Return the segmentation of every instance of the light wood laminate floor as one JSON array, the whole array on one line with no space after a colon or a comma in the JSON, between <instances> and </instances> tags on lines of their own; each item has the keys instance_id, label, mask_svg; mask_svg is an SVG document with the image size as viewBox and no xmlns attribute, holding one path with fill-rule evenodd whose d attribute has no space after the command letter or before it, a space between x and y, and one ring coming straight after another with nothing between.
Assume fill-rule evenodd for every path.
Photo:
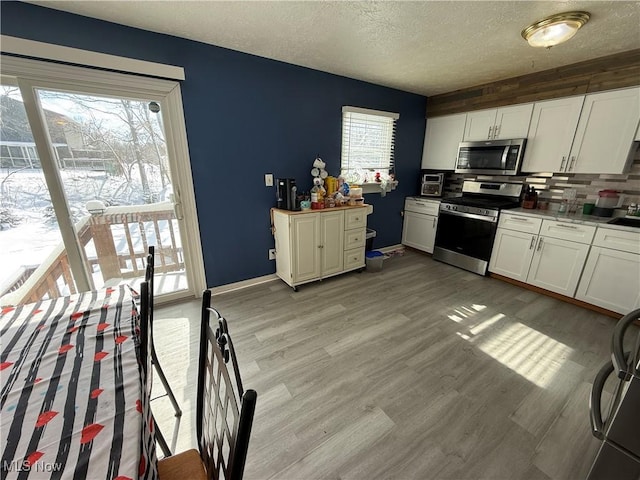
<instances>
[{"instance_id":1,"label":"light wood laminate floor","mask_svg":"<svg viewBox=\"0 0 640 480\"><path fill-rule=\"evenodd\" d=\"M614 319L487 277L483 277L432 260L428 255L409 250L386 260L382 272L351 273L299 287L298 293L279 280L213 297L213 303L228 320L246 387L258 390L258 403L245 473L248 479L584 479L599 443L590 435L588 397L593 376L608 357ZM195 387L200 301L156 308L155 338L159 357L184 411L176 439L178 452L195 446ZM174 419L167 397L152 402L158 423L167 437L171 437ZM154 394L162 393L162 385L155 380Z\"/></svg>"}]
</instances>

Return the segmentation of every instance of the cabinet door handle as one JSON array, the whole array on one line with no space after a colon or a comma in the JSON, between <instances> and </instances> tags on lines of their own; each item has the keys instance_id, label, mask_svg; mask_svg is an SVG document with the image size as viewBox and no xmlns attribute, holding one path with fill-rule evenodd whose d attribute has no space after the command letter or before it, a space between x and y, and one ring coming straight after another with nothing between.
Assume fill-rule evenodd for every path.
<instances>
[{"instance_id":1,"label":"cabinet door handle","mask_svg":"<svg viewBox=\"0 0 640 480\"><path fill-rule=\"evenodd\" d=\"M533 249L535 242L536 236L534 236L536 235L532 236L529 249Z\"/></svg>"},{"instance_id":2,"label":"cabinet door handle","mask_svg":"<svg viewBox=\"0 0 640 480\"><path fill-rule=\"evenodd\" d=\"M572 229L577 230L579 228L578 226L562 224L560 223L555 225L558 227Z\"/></svg>"},{"instance_id":3,"label":"cabinet door handle","mask_svg":"<svg viewBox=\"0 0 640 480\"><path fill-rule=\"evenodd\" d=\"M511 220L520 221L524 222L529 223L529 220L525 218L519 217L510 217L507 219Z\"/></svg>"},{"instance_id":4,"label":"cabinet door handle","mask_svg":"<svg viewBox=\"0 0 640 480\"><path fill-rule=\"evenodd\" d=\"M433 220L433 227L431 228L435 228L436 226L436 217L434 217Z\"/></svg>"},{"instance_id":5,"label":"cabinet door handle","mask_svg":"<svg viewBox=\"0 0 640 480\"><path fill-rule=\"evenodd\" d=\"M536 251L540 251L541 247L542 247L543 239L542 237L539 237L538 245L536 249Z\"/></svg>"},{"instance_id":6,"label":"cabinet door handle","mask_svg":"<svg viewBox=\"0 0 640 480\"><path fill-rule=\"evenodd\" d=\"M574 163L576 159L576 158L577 157L573 156L572 155L570 164L568 170L568 171L572 171Z\"/></svg>"},{"instance_id":7,"label":"cabinet door handle","mask_svg":"<svg viewBox=\"0 0 640 480\"><path fill-rule=\"evenodd\" d=\"M566 156L562 156L561 166L560 167L560 171L564 171L564 167L566 162Z\"/></svg>"},{"instance_id":8,"label":"cabinet door handle","mask_svg":"<svg viewBox=\"0 0 640 480\"><path fill-rule=\"evenodd\" d=\"M493 126L490 126L489 129L487 139L491 139L492 138L492 134Z\"/></svg>"},{"instance_id":9,"label":"cabinet door handle","mask_svg":"<svg viewBox=\"0 0 640 480\"><path fill-rule=\"evenodd\" d=\"M501 125L498 125L494 127L494 133L493 137L494 139L498 138L501 129Z\"/></svg>"}]
</instances>

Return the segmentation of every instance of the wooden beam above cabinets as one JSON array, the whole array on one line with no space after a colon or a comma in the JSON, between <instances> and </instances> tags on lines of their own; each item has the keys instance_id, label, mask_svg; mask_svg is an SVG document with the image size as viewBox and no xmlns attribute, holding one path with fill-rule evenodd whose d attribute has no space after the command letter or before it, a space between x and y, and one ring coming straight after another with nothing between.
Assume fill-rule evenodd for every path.
<instances>
[{"instance_id":1,"label":"wooden beam above cabinets","mask_svg":"<svg viewBox=\"0 0 640 480\"><path fill-rule=\"evenodd\" d=\"M434 96L427 99L427 118L437 116L549 99L596 92L640 85L640 48L625 52L539 72Z\"/></svg>"}]
</instances>

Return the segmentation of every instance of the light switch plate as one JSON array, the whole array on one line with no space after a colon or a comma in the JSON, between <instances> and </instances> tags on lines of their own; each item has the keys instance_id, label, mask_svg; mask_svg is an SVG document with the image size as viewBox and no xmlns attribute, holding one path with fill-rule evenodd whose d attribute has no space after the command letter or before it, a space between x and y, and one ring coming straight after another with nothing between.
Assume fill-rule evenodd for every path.
<instances>
[{"instance_id":1,"label":"light switch plate","mask_svg":"<svg viewBox=\"0 0 640 480\"><path fill-rule=\"evenodd\" d=\"M274 186L273 185L273 174L265 174L265 186L270 187Z\"/></svg>"}]
</instances>

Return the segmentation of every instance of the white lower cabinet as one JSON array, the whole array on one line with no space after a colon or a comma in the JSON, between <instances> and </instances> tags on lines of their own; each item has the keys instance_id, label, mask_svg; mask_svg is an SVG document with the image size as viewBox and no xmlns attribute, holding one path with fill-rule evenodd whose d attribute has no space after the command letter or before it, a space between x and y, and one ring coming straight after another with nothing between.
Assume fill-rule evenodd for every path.
<instances>
[{"instance_id":1,"label":"white lower cabinet","mask_svg":"<svg viewBox=\"0 0 640 480\"><path fill-rule=\"evenodd\" d=\"M437 224L437 216L428 215L420 213L405 211L404 216L403 225L402 244L433 254Z\"/></svg>"},{"instance_id":2,"label":"white lower cabinet","mask_svg":"<svg viewBox=\"0 0 640 480\"><path fill-rule=\"evenodd\" d=\"M490 262L488 268L491 272L524 282L526 282L534 251L534 247L537 239L537 235L507 229L503 228L499 228L496 234Z\"/></svg>"},{"instance_id":3,"label":"white lower cabinet","mask_svg":"<svg viewBox=\"0 0 640 480\"><path fill-rule=\"evenodd\" d=\"M307 212L291 212L283 210L273 209L273 223L276 253L276 273L281 279L294 288L298 285L364 267L365 263L364 255L366 235L366 217L371 211L369 206L346 208Z\"/></svg>"},{"instance_id":4,"label":"white lower cabinet","mask_svg":"<svg viewBox=\"0 0 640 480\"><path fill-rule=\"evenodd\" d=\"M505 212L501 213L489 267L491 272L589 303L624 315L640 306L640 231L618 228L605 225L593 226L563 221L545 220L531 216Z\"/></svg>"},{"instance_id":5,"label":"white lower cabinet","mask_svg":"<svg viewBox=\"0 0 640 480\"><path fill-rule=\"evenodd\" d=\"M321 276L328 276L342 272L343 268L344 234L344 212L330 212L332 213L319 214L320 220L320 234L321 242L319 246L321 266L320 273Z\"/></svg>"},{"instance_id":6,"label":"white lower cabinet","mask_svg":"<svg viewBox=\"0 0 640 480\"><path fill-rule=\"evenodd\" d=\"M320 218L319 214L291 217L287 241L289 248L284 248L284 240L281 235L276 235L276 262L277 268L288 266L284 273L288 273L291 284L300 283L320 277L321 254L320 245L321 234L320 229ZM286 256L288 260L285 265L281 258Z\"/></svg>"},{"instance_id":7,"label":"white lower cabinet","mask_svg":"<svg viewBox=\"0 0 640 480\"><path fill-rule=\"evenodd\" d=\"M405 200L402 239L402 244L420 250L430 253L433 253L438 220L440 201L433 199L429 199L418 197L407 197Z\"/></svg>"},{"instance_id":8,"label":"white lower cabinet","mask_svg":"<svg viewBox=\"0 0 640 480\"><path fill-rule=\"evenodd\" d=\"M573 298L589 249L589 245L550 237L539 236L527 278L527 283Z\"/></svg>"},{"instance_id":9,"label":"white lower cabinet","mask_svg":"<svg viewBox=\"0 0 640 480\"><path fill-rule=\"evenodd\" d=\"M640 233L616 230L607 228L599 228L590 251L576 294L577 299L608 309L621 314L625 314L640 307Z\"/></svg>"},{"instance_id":10,"label":"white lower cabinet","mask_svg":"<svg viewBox=\"0 0 640 480\"><path fill-rule=\"evenodd\" d=\"M595 230L592 226L570 224L551 220L545 220L514 214L502 213L500 219L489 267L489 271L551 291L572 297L575 293Z\"/></svg>"}]
</instances>

